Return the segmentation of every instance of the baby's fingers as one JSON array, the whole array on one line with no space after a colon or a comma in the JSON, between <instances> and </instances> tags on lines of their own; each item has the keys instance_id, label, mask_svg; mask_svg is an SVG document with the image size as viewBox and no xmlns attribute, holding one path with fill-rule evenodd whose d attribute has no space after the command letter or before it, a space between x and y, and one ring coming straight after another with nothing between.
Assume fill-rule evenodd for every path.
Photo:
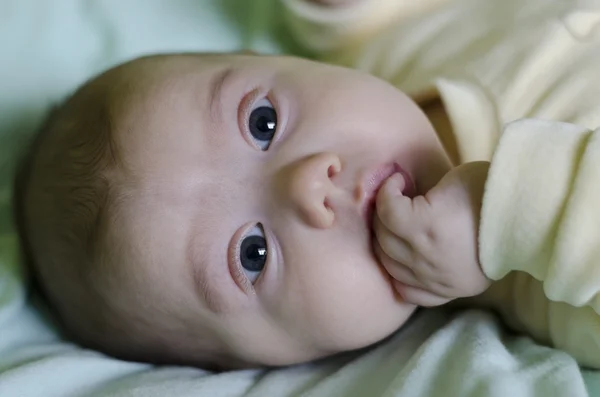
<instances>
[{"instance_id":1,"label":"baby's fingers","mask_svg":"<svg viewBox=\"0 0 600 397\"><path fill-rule=\"evenodd\" d=\"M406 184L404 178L401 173L396 173L386 180L378 192L376 199L376 208L377 216L385 226L399 237L403 237L409 227L412 223L413 212L411 199L402 194L402 190Z\"/></svg>"},{"instance_id":2,"label":"baby's fingers","mask_svg":"<svg viewBox=\"0 0 600 397\"><path fill-rule=\"evenodd\" d=\"M396 290L405 302L419 306L426 307L431 307L440 306L449 302L449 298L442 297L426 290L421 288L408 285L396 280L393 283Z\"/></svg>"},{"instance_id":3,"label":"baby's fingers","mask_svg":"<svg viewBox=\"0 0 600 397\"><path fill-rule=\"evenodd\" d=\"M389 256L377 242L374 242L374 248L375 254L385 269L392 278L404 284L412 286L421 286L421 284L412 270L401 261L399 261L394 258Z\"/></svg>"},{"instance_id":4,"label":"baby's fingers","mask_svg":"<svg viewBox=\"0 0 600 397\"><path fill-rule=\"evenodd\" d=\"M380 260L385 259L384 255L399 263L408 264L412 262L414 258L414 252L410 243L401 237L388 230L387 228L378 217L375 217L373 227L376 240L375 243L376 253ZM377 249L381 250L383 255L378 254Z\"/></svg>"}]
</instances>

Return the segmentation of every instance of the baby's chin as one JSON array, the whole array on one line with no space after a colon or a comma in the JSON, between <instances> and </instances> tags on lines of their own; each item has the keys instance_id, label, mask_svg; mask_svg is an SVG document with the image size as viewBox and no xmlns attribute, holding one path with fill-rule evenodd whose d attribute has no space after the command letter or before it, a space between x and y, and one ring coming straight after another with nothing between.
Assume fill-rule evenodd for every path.
<instances>
[{"instance_id":1,"label":"baby's chin","mask_svg":"<svg viewBox=\"0 0 600 397\"><path fill-rule=\"evenodd\" d=\"M353 327L353 329L348 328L337 335L331 343L329 355L364 349L377 344L394 334L404 326L417 309L417 306L398 300L395 304L395 309L386 314L390 317L381 319L371 322L370 324L364 323L360 326Z\"/></svg>"},{"instance_id":2,"label":"baby's chin","mask_svg":"<svg viewBox=\"0 0 600 397\"><path fill-rule=\"evenodd\" d=\"M398 301L396 305L397 311L389 315L395 315L394 319L383 319L377 323L365 323L361 326L347 327L342 330L325 330L320 334L327 340L321 340L317 343L306 346L297 346L292 348L289 344L277 347L274 343L259 352L244 352L245 358L239 357L232 358L232 363L235 363L235 368L276 367L290 366L326 360L345 353L360 352L375 346L384 341L401 329L415 311L416 306ZM234 349L239 353L244 349Z\"/></svg>"}]
</instances>

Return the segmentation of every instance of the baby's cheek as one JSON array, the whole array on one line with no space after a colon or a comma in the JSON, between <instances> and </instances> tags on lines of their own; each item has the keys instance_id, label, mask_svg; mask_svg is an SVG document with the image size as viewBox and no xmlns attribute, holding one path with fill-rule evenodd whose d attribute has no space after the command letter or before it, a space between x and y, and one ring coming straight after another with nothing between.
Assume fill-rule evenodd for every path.
<instances>
[{"instance_id":1,"label":"baby's cheek","mask_svg":"<svg viewBox=\"0 0 600 397\"><path fill-rule=\"evenodd\" d=\"M336 352L351 350L367 346L386 337L400 327L406 320L414 309L406 307L398 302L391 286L386 280L379 282L379 277L372 278L352 272L339 273L336 278L324 283L323 280L316 280L312 283L303 286L303 303L290 308L287 313L292 314L289 322L294 323L293 330L302 332L297 337L311 337L306 342L323 351Z\"/></svg>"}]
</instances>

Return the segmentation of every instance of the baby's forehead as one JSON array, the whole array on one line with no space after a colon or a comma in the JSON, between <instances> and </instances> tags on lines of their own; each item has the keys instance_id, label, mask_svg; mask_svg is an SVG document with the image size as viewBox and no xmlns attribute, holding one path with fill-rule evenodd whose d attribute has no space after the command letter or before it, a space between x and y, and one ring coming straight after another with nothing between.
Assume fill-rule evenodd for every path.
<instances>
[{"instance_id":1,"label":"baby's forehead","mask_svg":"<svg viewBox=\"0 0 600 397\"><path fill-rule=\"evenodd\" d=\"M133 108L167 100L169 95L177 95L177 89L183 88L193 80L195 85L200 87L209 84L209 78L214 72L227 67L227 57L196 55L171 55L169 56L157 56L139 59L115 68L106 74L102 87L109 88L109 99L117 110L129 110Z\"/></svg>"},{"instance_id":2,"label":"baby's forehead","mask_svg":"<svg viewBox=\"0 0 600 397\"><path fill-rule=\"evenodd\" d=\"M213 57L201 55L190 55L186 56L164 56L138 60L115 69L106 75L101 85L108 88L107 100L115 144L122 148L131 148L148 143L154 138L164 139L165 137L156 135L169 133L174 140L177 136L172 132L184 123L193 121L191 112L198 114L205 112L209 102L211 77L227 67L228 62L225 57Z\"/></svg>"}]
</instances>

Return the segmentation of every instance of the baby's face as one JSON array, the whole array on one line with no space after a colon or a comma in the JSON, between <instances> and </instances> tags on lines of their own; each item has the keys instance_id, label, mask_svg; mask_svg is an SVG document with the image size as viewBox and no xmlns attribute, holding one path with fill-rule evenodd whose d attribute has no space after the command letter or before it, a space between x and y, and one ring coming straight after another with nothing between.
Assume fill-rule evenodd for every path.
<instances>
[{"instance_id":1,"label":"baby's face","mask_svg":"<svg viewBox=\"0 0 600 397\"><path fill-rule=\"evenodd\" d=\"M291 58L247 56L205 56L185 55L142 60L129 68L126 86L116 104L113 123L117 150L124 163L115 179L120 203L110 222L109 241L121 267L108 271L119 292L111 298L122 300L132 313L147 317L179 336L171 343L184 343L193 352L195 341L213 337L213 343L244 362L273 365L294 363L368 345L389 335L407 320L416 307L404 303L394 292L388 276L372 255L370 214L374 191L394 167L400 166L422 193L435 184L450 166L427 118L409 98L382 81L359 73Z\"/></svg>"}]
</instances>

